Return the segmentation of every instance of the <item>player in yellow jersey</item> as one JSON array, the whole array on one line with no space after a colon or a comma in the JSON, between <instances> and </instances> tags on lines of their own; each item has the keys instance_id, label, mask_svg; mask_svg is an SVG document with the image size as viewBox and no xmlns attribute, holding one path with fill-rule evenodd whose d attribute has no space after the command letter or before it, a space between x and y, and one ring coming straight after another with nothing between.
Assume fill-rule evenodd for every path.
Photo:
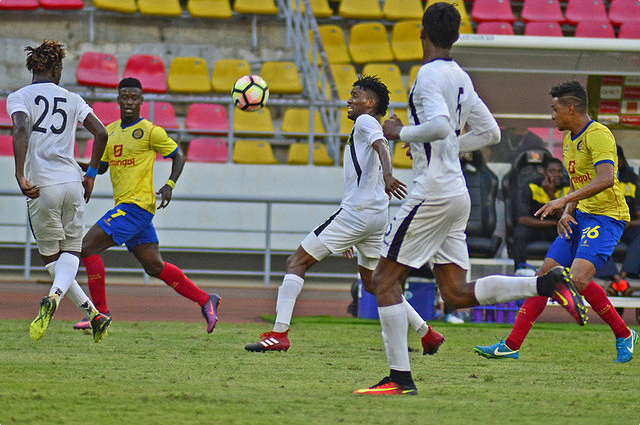
<instances>
[{"instance_id":1,"label":"player in yellow jersey","mask_svg":"<svg viewBox=\"0 0 640 425\"><path fill-rule=\"evenodd\" d=\"M563 152L564 166L569 176L571 191L566 195L550 201L534 214L542 219L559 211L563 213L558 222L558 236L549 250L538 274L543 274L555 266L570 266L574 284L595 311L611 328L616 338L617 357L615 362L627 362L632 359L634 347L638 340L637 332L627 327L611 303L603 289L592 280L598 270L610 257L630 217L625 197L618 184L618 160L614 136L607 127L592 120L588 114L587 93L580 83L573 81L553 86L550 92L552 99L552 118L560 131L566 131L563 142ZM537 318L547 305L547 297L534 297L526 300L517 317L512 331L506 340L490 346L475 346L475 352L489 358L508 358L517 359L520 346Z\"/></svg>"},{"instance_id":2,"label":"player in yellow jersey","mask_svg":"<svg viewBox=\"0 0 640 425\"><path fill-rule=\"evenodd\" d=\"M185 158L176 142L169 137L164 129L139 116L143 98L141 82L134 78L126 78L119 82L118 97L121 119L107 126L108 140L98 171L101 175L109 169L114 193L115 207L104 215L85 235L82 242L82 260L87 272L91 296L100 313L109 314L106 301L104 264L99 254L109 247L125 244L143 266L147 274L162 280L180 294L200 304L207 326L207 332L212 333L217 321L217 309L221 299L217 294L207 294L186 277L178 267L163 260L159 252L158 239L152 220L156 210L156 194L162 195L158 209L166 207L171 199L173 189L184 167ZM153 164L158 153L172 160L171 173L166 183L155 193L153 185ZM86 329L87 321L83 320L73 326L77 329Z\"/></svg>"}]
</instances>

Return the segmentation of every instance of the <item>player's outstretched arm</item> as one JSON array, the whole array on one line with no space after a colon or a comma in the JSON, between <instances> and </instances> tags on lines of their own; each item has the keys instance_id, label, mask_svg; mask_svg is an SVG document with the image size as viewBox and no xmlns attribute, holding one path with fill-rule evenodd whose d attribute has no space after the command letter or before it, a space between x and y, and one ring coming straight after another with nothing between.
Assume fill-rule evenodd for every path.
<instances>
[{"instance_id":1,"label":"player's outstretched arm","mask_svg":"<svg viewBox=\"0 0 640 425\"><path fill-rule=\"evenodd\" d=\"M392 195L399 199L404 199L407 193L406 184L396 179L392 173L393 171L390 151L386 141L382 139L377 139L372 145L372 146L379 156L382 167L385 186L385 191L389 196L390 199Z\"/></svg>"},{"instance_id":2,"label":"player's outstretched arm","mask_svg":"<svg viewBox=\"0 0 640 425\"><path fill-rule=\"evenodd\" d=\"M183 170L185 162L185 156L179 148L172 157L172 167L170 176L166 183L160 188L156 194L161 195L161 202L157 209L165 208L169 203L172 197L172 191L177 181Z\"/></svg>"},{"instance_id":3,"label":"player's outstretched arm","mask_svg":"<svg viewBox=\"0 0 640 425\"><path fill-rule=\"evenodd\" d=\"M28 142L30 134L28 123L28 117L25 112L19 111L12 114L13 128L12 127L13 144L15 168L15 174L17 181L22 193L29 198L37 198L39 195L39 188L28 181L24 175L24 168L25 160L28 148Z\"/></svg>"},{"instance_id":4,"label":"player's outstretched arm","mask_svg":"<svg viewBox=\"0 0 640 425\"><path fill-rule=\"evenodd\" d=\"M99 171L100 165L100 160L104 153L108 138L108 134L102 122L96 117L94 113L89 113L83 123L84 127L94 136L94 141L91 159L86 170L86 173L83 180L84 194L85 201L88 203L93 190L95 178Z\"/></svg>"}]
</instances>

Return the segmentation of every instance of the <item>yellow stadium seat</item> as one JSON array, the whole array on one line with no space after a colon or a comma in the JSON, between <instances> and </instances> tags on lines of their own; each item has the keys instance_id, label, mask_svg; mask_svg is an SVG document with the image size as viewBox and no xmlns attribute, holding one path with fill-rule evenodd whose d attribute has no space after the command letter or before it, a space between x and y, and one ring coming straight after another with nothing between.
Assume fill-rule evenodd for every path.
<instances>
[{"instance_id":1,"label":"yellow stadium seat","mask_svg":"<svg viewBox=\"0 0 640 425\"><path fill-rule=\"evenodd\" d=\"M302 93L303 88L301 83L296 65L292 62L284 62L268 61L263 64L260 75L267 83L269 88L270 93L277 94L297 94Z\"/></svg>"},{"instance_id":2,"label":"yellow stadium seat","mask_svg":"<svg viewBox=\"0 0 640 425\"><path fill-rule=\"evenodd\" d=\"M367 19L374 20L381 19L383 15L378 0L341 0L338 11L339 16L349 19Z\"/></svg>"},{"instance_id":3,"label":"yellow stadium seat","mask_svg":"<svg viewBox=\"0 0 640 425\"><path fill-rule=\"evenodd\" d=\"M345 38L342 29L335 25L320 25L318 27L320 35L329 63L333 64L336 63L349 63L351 60L345 42ZM310 33L310 40L313 42L311 31ZM317 63L321 63L318 59Z\"/></svg>"},{"instance_id":4,"label":"yellow stadium seat","mask_svg":"<svg viewBox=\"0 0 640 425\"><path fill-rule=\"evenodd\" d=\"M198 18L230 19L232 17L232 13L229 0L188 0L187 8L191 16Z\"/></svg>"},{"instance_id":5,"label":"yellow stadium seat","mask_svg":"<svg viewBox=\"0 0 640 425\"><path fill-rule=\"evenodd\" d=\"M354 63L359 64L374 62L389 62L393 61L393 56L389 42L386 29L381 23L359 23L351 26L349 45L349 52Z\"/></svg>"},{"instance_id":6,"label":"yellow stadium seat","mask_svg":"<svg viewBox=\"0 0 640 425\"><path fill-rule=\"evenodd\" d=\"M245 112L235 108L234 113L233 128L235 133L240 133L249 134L246 132L260 132L253 134L269 135L275 132L271 115L269 108L266 107L258 111L252 112Z\"/></svg>"},{"instance_id":7,"label":"yellow stadium seat","mask_svg":"<svg viewBox=\"0 0 640 425\"><path fill-rule=\"evenodd\" d=\"M473 29L470 21L461 21L461 23L459 29L459 33L462 34L473 34Z\"/></svg>"},{"instance_id":8,"label":"yellow stadium seat","mask_svg":"<svg viewBox=\"0 0 640 425\"><path fill-rule=\"evenodd\" d=\"M330 67L336 86L340 100L345 100L349 99L351 90L354 82L357 80L357 74L354 66L349 64L332 64Z\"/></svg>"},{"instance_id":9,"label":"yellow stadium seat","mask_svg":"<svg viewBox=\"0 0 640 425\"><path fill-rule=\"evenodd\" d=\"M333 15L333 11L329 5L327 0L310 0L311 7L313 14L316 18L320 18L329 17ZM292 0L292 6L294 11L298 10L297 9L297 5L296 0ZM304 1L300 0L302 14L305 10L304 5Z\"/></svg>"},{"instance_id":10,"label":"yellow stadium seat","mask_svg":"<svg viewBox=\"0 0 640 425\"><path fill-rule=\"evenodd\" d=\"M291 165L308 165L308 143L294 143L289 146L287 163ZM333 165L333 161L329 155L325 145L319 142L314 142L313 159L313 165L321 165L328 166Z\"/></svg>"},{"instance_id":11,"label":"yellow stadium seat","mask_svg":"<svg viewBox=\"0 0 640 425\"><path fill-rule=\"evenodd\" d=\"M182 12L180 5L178 0L138 0L138 7L141 15L166 16L180 16Z\"/></svg>"},{"instance_id":12,"label":"yellow stadium seat","mask_svg":"<svg viewBox=\"0 0 640 425\"><path fill-rule=\"evenodd\" d=\"M234 4L234 11L241 14L271 15L275 15L278 13L278 9L275 4L273 0L236 0Z\"/></svg>"},{"instance_id":13,"label":"yellow stadium seat","mask_svg":"<svg viewBox=\"0 0 640 425\"><path fill-rule=\"evenodd\" d=\"M239 59L221 59L216 62L213 70L211 84L214 91L220 93L230 93L235 82L239 78L245 75L251 75L251 71L249 63L245 60Z\"/></svg>"},{"instance_id":14,"label":"yellow stadium seat","mask_svg":"<svg viewBox=\"0 0 640 425\"><path fill-rule=\"evenodd\" d=\"M389 97L391 102L407 102L407 93L404 85L399 67L395 64L386 64L374 63L365 65L362 70L363 74L378 76L387 87L390 92Z\"/></svg>"},{"instance_id":15,"label":"yellow stadium seat","mask_svg":"<svg viewBox=\"0 0 640 425\"><path fill-rule=\"evenodd\" d=\"M385 19L395 21L413 19L422 19L423 13L422 5L420 0L385 0L385 2L382 11Z\"/></svg>"},{"instance_id":16,"label":"yellow stadium seat","mask_svg":"<svg viewBox=\"0 0 640 425\"><path fill-rule=\"evenodd\" d=\"M440 2L444 2L452 4L457 9L460 14L461 18L461 22L470 23L470 18L465 8L464 1L452 0L428 0L425 6L425 10L430 6L435 3Z\"/></svg>"},{"instance_id":17,"label":"yellow stadium seat","mask_svg":"<svg viewBox=\"0 0 640 425\"><path fill-rule=\"evenodd\" d=\"M236 140L233 146L233 152L232 159L234 163L245 164L275 164L279 161L275 159L271 145L268 141L258 140Z\"/></svg>"},{"instance_id":18,"label":"yellow stadium seat","mask_svg":"<svg viewBox=\"0 0 640 425\"><path fill-rule=\"evenodd\" d=\"M120 13L133 14L137 12L138 8L135 0L94 0L93 5L98 9L107 10Z\"/></svg>"},{"instance_id":19,"label":"yellow stadium seat","mask_svg":"<svg viewBox=\"0 0 640 425\"><path fill-rule=\"evenodd\" d=\"M411 91L410 90L417 76L417 74L421 66L419 63L418 65L414 65L410 68L409 73L408 84L407 91Z\"/></svg>"},{"instance_id":20,"label":"yellow stadium seat","mask_svg":"<svg viewBox=\"0 0 640 425\"><path fill-rule=\"evenodd\" d=\"M354 123L355 122L348 118L347 113L347 107L341 108L340 115L340 123L339 130L341 137L346 138L349 136L353 128Z\"/></svg>"},{"instance_id":21,"label":"yellow stadium seat","mask_svg":"<svg viewBox=\"0 0 640 425\"><path fill-rule=\"evenodd\" d=\"M405 144L401 142L394 142L393 157L392 159L393 163L393 167L398 168L412 168L412 160L406 154L408 150L401 147Z\"/></svg>"},{"instance_id":22,"label":"yellow stadium seat","mask_svg":"<svg viewBox=\"0 0 640 425\"><path fill-rule=\"evenodd\" d=\"M421 21L417 20L412 20L410 21L404 21L396 23L393 27L391 37L391 47L395 57L396 61L417 61L421 60L423 56L422 51L422 45L419 37L420 35Z\"/></svg>"},{"instance_id":23,"label":"yellow stadium seat","mask_svg":"<svg viewBox=\"0 0 640 425\"><path fill-rule=\"evenodd\" d=\"M167 79L169 90L173 92L194 93L206 93L211 91L211 86L206 61L198 57L175 57L171 62Z\"/></svg>"},{"instance_id":24,"label":"yellow stadium seat","mask_svg":"<svg viewBox=\"0 0 640 425\"><path fill-rule=\"evenodd\" d=\"M282 124L282 133L303 133L308 134L310 121L310 111L306 108L289 108L284 113ZM325 129L323 125L319 111L316 110L314 114L314 134L317 135L326 133ZM301 135L285 135L285 136L301 138Z\"/></svg>"}]
</instances>

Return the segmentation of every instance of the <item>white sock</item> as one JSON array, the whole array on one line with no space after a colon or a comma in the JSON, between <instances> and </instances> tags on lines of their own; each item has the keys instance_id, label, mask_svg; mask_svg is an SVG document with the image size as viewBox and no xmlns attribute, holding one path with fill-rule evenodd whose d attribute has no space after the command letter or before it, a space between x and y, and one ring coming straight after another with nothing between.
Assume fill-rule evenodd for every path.
<instances>
[{"instance_id":1,"label":"white sock","mask_svg":"<svg viewBox=\"0 0 640 425\"><path fill-rule=\"evenodd\" d=\"M492 275L477 280L474 289L475 295L480 305L487 305L537 296L537 277L526 277L512 276Z\"/></svg>"},{"instance_id":2,"label":"white sock","mask_svg":"<svg viewBox=\"0 0 640 425\"><path fill-rule=\"evenodd\" d=\"M90 317L94 310L96 310L94 305L75 279L74 279L72 283L67 292L68 298L72 300L73 303L89 317ZM44 265L45 266L51 277L55 279L55 269L56 261Z\"/></svg>"},{"instance_id":3,"label":"white sock","mask_svg":"<svg viewBox=\"0 0 640 425\"><path fill-rule=\"evenodd\" d=\"M409 325L411 325L416 331L421 338L428 332L428 326L426 323L412 306L411 306L403 295L403 303L402 303L405 308Z\"/></svg>"},{"instance_id":4,"label":"white sock","mask_svg":"<svg viewBox=\"0 0 640 425\"><path fill-rule=\"evenodd\" d=\"M388 306L378 307L383 336L385 340L385 346L390 369L401 371L410 371L410 364L408 352L407 330L408 324L406 310L404 305L401 303Z\"/></svg>"},{"instance_id":5,"label":"white sock","mask_svg":"<svg viewBox=\"0 0 640 425\"><path fill-rule=\"evenodd\" d=\"M294 274L285 274L282 285L279 289L276 307L276 318L273 330L275 332L286 332L289 328L295 303L298 295L301 291L304 283L304 279Z\"/></svg>"},{"instance_id":6,"label":"white sock","mask_svg":"<svg viewBox=\"0 0 640 425\"><path fill-rule=\"evenodd\" d=\"M54 279L51 291L55 293L59 293L61 297L65 295L73 282L77 273L79 265L79 258L76 256L66 252L62 252L55 263L54 274Z\"/></svg>"}]
</instances>

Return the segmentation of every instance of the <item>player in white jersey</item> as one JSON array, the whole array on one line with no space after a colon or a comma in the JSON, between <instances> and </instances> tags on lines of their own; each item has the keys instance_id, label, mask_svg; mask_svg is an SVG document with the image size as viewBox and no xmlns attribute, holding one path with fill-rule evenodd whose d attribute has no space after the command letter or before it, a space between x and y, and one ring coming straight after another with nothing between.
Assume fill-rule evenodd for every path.
<instances>
[{"instance_id":1,"label":"player in white jersey","mask_svg":"<svg viewBox=\"0 0 640 425\"><path fill-rule=\"evenodd\" d=\"M385 115L389 102L388 89L377 77L363 76L354 83L350 98L347 102L349 119L354 120L354 126L344 154L344 193L339 210L306 236L297 250L287 261L287 269L282 285L279 290L276 308L277 314L273 330L262 335L259 341L245 346L246 350L255 352L288 350L289 346L288 331L296 299L302 288L306 271L314 264L332 253L344 253L350 257L352 246L357 247L359 272L366 289L373 293L371 277L379 258L382 246L382 239L387 220L389 198L393 195L402 200L406 194L406 185L393 177L391 157L387 142L383 135L379 118ZM434 354L444 339L427 325L407 302L403 300L412 324L422 339L425 354Z\"/></svg>"},{"instance_id":2,"label":"player in white jersey","mask_svg":"<svg viewBox=\"0 0 640 425\"><path fill-rule=\"evenodd\" d=\"M32 72L32 83L10 94L7 99L7 111L13 122L13 144L17 182L23 194L28 197L27 202L31 226L39 251L48 271L54 279L48 295L41 300L39 314L30 325L30 337L36 341L43 336L63 296L67 294L81 310L92 318L92 327L95 342L100 342L106 335L111 320L97 311L75 279L78 270L84 224L84 204L89 201L100 160L107 142L107 130L81 97L59 86L65 49L58 41L45 40L39 47L27 47L27 69ZM94 146L89 169L84 176L73 155L74 151L76 126L79 121L94 137Z\"/></svg>"},{"instance_id":3,"label":"player in white jersey","mask_svg":"<svg viewBox=\"0 0 640 425\"><path fill-rule=\"evenodd\" d=\"M389 139L410 143L415 187L386 230L382 257L373 275L373 284L378 302L381 327L391 374L372 387L354 391L358 394L414 395L418 393L411 375L407 343L407 316L403 305L401 285L411 268L419 268L430 261L444 303L454 308L491 304L544 294L562 301L563 306L583 325L584 307L566 269L558 267L541 277L522 277L490 276L466 283L466 276L469 265L465 231L470 209L470 201L459 160L459 152L472 151L500 141L499 128L488 109L479 98L469 77L450 57L451 48L459 35L460 15L450 3L435 3L425 11L420 35L423 49L423 63L409 96L409 118L412 125L405 127L395 115L383 124L384 135ZM468 131L460 137L462 128Z\"/></svg>"}]
</instances>

